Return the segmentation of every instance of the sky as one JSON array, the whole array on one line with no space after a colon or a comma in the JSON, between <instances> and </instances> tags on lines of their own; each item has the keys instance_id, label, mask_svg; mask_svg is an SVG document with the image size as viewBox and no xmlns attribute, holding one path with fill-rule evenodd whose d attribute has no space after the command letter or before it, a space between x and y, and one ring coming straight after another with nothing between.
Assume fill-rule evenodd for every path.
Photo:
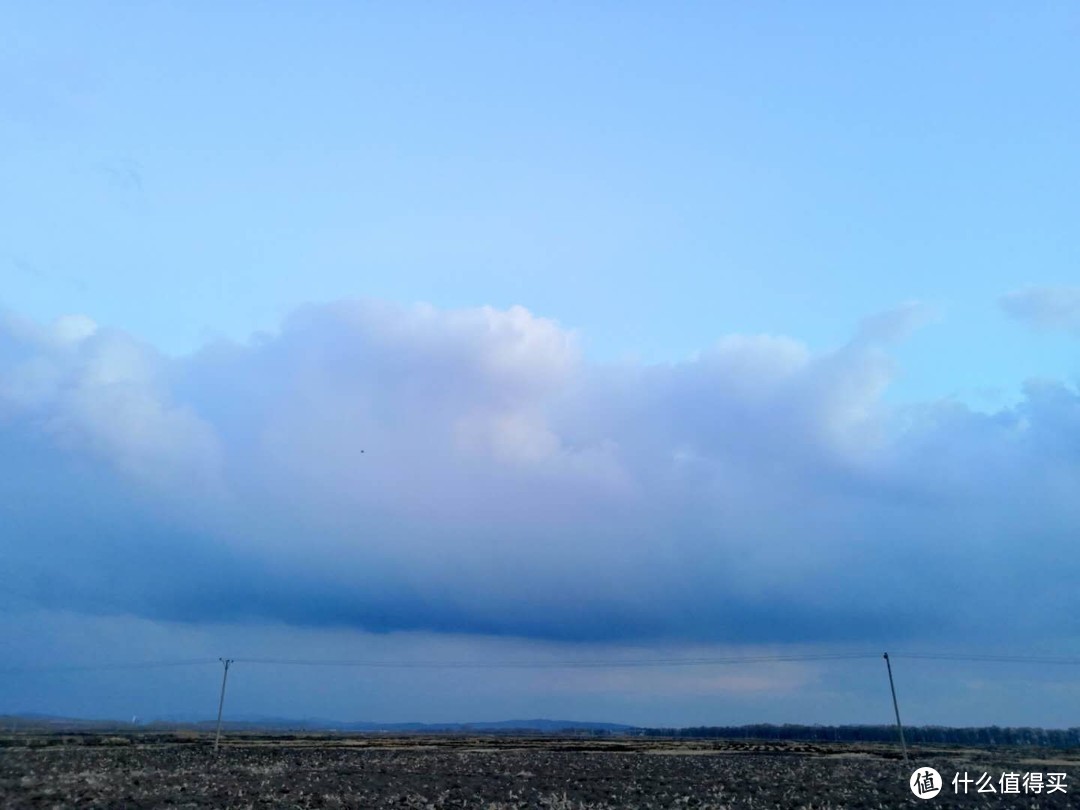
<instances>
[{"instance_id":1,"label":"sky","mask_svg":"<svg viewBox=\"0 0 1080 810\"><path fill-rule=\"evenodd\" d=\"M537 716L657 725L890 722L892 710L880 652L894 650L899 697L911 723L1076 726L1080 703L1077 666L902 658L907 653L1080 656L1077 531L1080 520L1080 203L1078 11L1074 3L823 3L359 4L80 3L0 4L0 638L5 648L0 709L99 717L212 716L219 686L217 657L413 663L409 669L236 664L228 709L239 714L383 721L475 721ZM630 667L627 661L792 655L801 661ZM69 671L61 667L192 659L209 665ZM810 661L811 656L866 652L869 658Z\"/></svg>"}]
</instances>

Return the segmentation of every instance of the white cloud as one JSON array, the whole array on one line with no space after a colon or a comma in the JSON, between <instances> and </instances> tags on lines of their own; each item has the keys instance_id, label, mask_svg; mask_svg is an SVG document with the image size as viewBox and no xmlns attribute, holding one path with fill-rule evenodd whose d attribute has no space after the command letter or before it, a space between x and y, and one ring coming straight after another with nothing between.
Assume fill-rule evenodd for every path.
<instances>
[{"instance_id":1,"label":"white cloud","mask_svg":"<svg viewBox=\"0 0 1080 810\"><path fill-rule=\"evenodd\" d=\"M1024 556L1034 535L1046 550L1066 547L1076 517L1078 397L1062 385L1029 389L1023 405L987 417L958 406L930 405L897 416L881 402L893 365L880 344L911 326L912 310L875 320L844 347L820 354L785 336L727 336L688 362L654 365L595 365L580 356L572 333L521 308L450 311L348 302L305 308L286 321L279 333L244 344L218 343L172 362L124 334L71 320L54 329L9 324L0 347L0 414L36 448L25 463L47 482L61 479L51 447L115 473L95 478L109 506L96 559L76 570L64 526L83 519L74 507L45 521L50 495L20 506L23 522L55 559L15 561L66 585L51 600L192 621L249 617L313 624L562 638L695 637L736 641L820 640L915 632L934 616L934 632L1004 614L1005 604L987 594L1012 592L1034 563ZM1076 566L1063 565L1012 618L1022 626L1037 624L1043 605L1066 599ZM140 500L138 515L124 518L129 487L156 481L162 506ZM122 580L105 590L99 582L133 565L152 590ZM43 601L32 577L24 577L22 596ZM968 598L971 611L947 612Z\"/></svg>"},{"instance_id":2,"label":"white cloud","mask_svg":"<svg viewBox=\"0 0 1080 810\"><path fill-rule=\"evenodd\" d=\"M1080 335L1080 287L1072 286L1045 287L1032 287L1003 295L999 302L1003 310L1012 317L1037 329L1051 331L1065 331Z\"/></svg>"},{"instance_id":3,"label":"white cloud","mask_svg":"<svg viewBox=\"0 0 1080 810\"><path fill-rule=\"evenodd\" d=\"M171 401L163 375L164 360L152 350L120 332L99 329L90 318L69 315L44 328L10 318L0 325L0 341L5 342L13 359L0 367L0 416L6 414L8 419L22 419L59 443L87 451L148 482L164 485L195 480L209 486L216 476L219 450L213 430L188 408Z\"/></svg>"},{"instance_id":4,"label":"white cloud","mask_svg":"<svg viewBox=\"0 0 1080 810\"><path fill-rule=\"evenodd\" d=\"M938 318L939 314L935 308L919 301L909 301L891 309L867 317L860 323L855 342L867 344L883 343L887 344L899 342L905 339L918 329Z\"/></svg>"}]
</instances>

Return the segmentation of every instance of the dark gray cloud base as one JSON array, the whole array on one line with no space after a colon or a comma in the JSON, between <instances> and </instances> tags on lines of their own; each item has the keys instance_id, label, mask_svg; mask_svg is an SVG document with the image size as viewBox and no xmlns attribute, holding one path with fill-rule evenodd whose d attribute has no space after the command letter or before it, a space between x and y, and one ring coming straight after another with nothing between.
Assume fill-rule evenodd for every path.
<instances>
[{"instance_id":1,"label":"dark gray cloud base","mask_svg":"<svg viewBox=\"0 0 1080 810\"><path fill-rule=\"evenodd\" d=\"M818 355L788 337L728 336L686 362L661 365L595 365L580 358L573 334L522 309L449 311L350 302L299 309L276 334L208 346L195 355L167 359L129 335L72 317L46 327L8 316L0 329L0 510L9 604L190 622L260 622L600 641L850 642L949 638L993 627L998 638L1076 633L1078 557L1072 537L1080 516L1080 395L1062 384L1029 385L1020 405L987 415L947 401L896 411L881 401L893 371L886 346L922 318L912 305L866 322L847 346Z\"/></svg>"}]
</instances>

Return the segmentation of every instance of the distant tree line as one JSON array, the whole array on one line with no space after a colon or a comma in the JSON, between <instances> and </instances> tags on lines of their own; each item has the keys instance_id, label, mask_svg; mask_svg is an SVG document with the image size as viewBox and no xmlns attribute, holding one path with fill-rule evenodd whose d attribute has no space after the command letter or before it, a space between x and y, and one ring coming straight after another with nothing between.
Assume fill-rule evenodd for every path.
<instances>
[{"instance_id":1,"label":"distant tree line","mask_svg":"<svg viewBox=\"0 0 1080 810\"><path fill-rule=\"evenodd\" d=\"M893 725L865 725L843 726L754 724L743 726L708 726L673 729L667 728L647 728L642 731L649 736L684 738L703 738L859 742L898 742L897 728ZM1030 746L1060 748L1080 747L1080 728L1050 729L1027 727L977 727L959 728L932 726L904 727L905 740L910 744L936 744L986 746Z\"/></svg>"}]
</instances>

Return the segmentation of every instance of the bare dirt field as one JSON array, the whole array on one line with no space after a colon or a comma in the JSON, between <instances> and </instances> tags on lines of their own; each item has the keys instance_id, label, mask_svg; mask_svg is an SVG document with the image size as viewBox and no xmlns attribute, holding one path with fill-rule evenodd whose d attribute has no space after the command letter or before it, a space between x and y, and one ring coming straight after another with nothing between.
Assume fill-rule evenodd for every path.
<instances>
[{"instance_id":1,"label":"bare dirt field","mask_svg":"<svg viewBox=\"0 0 1080 810\"><path fill-rule=\"evenodd\" d=\"M738 741L681 741L642 739L407 737L229 737L215 758L209 739L196 735L47 735L0 741L0 806L7 808L252 808L275 807L332 808L451 808L591 810L595 808L816 808L1080 808L1080 753L1021 750L919 749L912 762L938 770L946 786L937 797L925 801L912 795L900 753L891 747ZM1066 773L1066 791L1002 795L999 780L1004 772ZM967 773L973 781L967 795L956 795L951 782L956 773ZM999 792L978 794L974 781L987 772Z\"/></svg>"}]
</instances>

